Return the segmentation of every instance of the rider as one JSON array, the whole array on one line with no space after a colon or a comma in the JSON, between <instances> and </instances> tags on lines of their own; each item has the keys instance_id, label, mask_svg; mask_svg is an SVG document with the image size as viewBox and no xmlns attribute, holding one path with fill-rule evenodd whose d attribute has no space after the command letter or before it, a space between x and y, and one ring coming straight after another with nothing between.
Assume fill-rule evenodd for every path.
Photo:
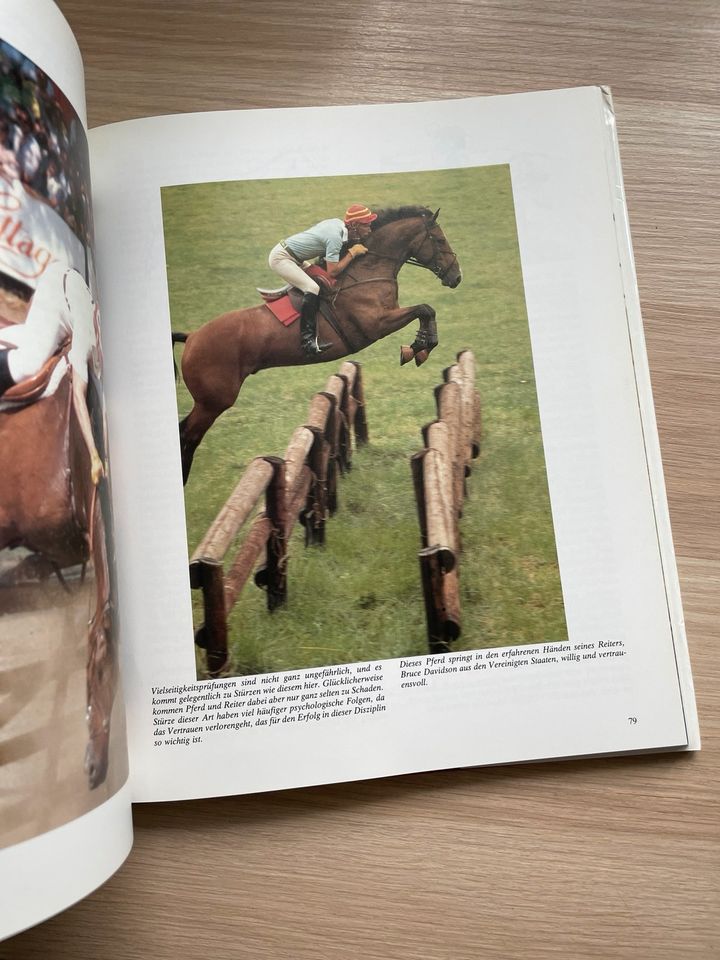
<instances>
[{"instance_id":1,"label":"rider","mask_svg":"<svg viewBox=\"0 0 720 960\"><path fill-rule=\"evenodd\" d=\"M92 482L97 485L103 475L103 466L94 441L87 404L88 364L99 346L96 334L97 307L82 276L75 270L55 261L46 268L34 292L25 322L3 329L0 333L0 399L13 386L37 374L68 337L72 339L67 359L72 369L72 384L74 405L83 438L90 456Z\"/></svg>"},{"instance_id":2,"label":"rider","mask_svg":"<svg viewBox=\"0 0 720 960\"><path fill-rule=\"evenodd\" d=\"M344 271L356 257L367 253L367 248L360 242L371 233L371 224L378 216L363 204L355 203L348 208L343 220L337 218L324 220L305 231L291 236L277 244L271 251L269 257L269 266L285 280L302 291L304 295L301 308L301 344L305 353L312 357L329 348L332 344L319 342L317 332L317 313L320 285L303 270L304 261L324 256L327 274L334 278ZM341 258L341 250L344 244L351 244L348 252Z\"/></svg>"}]
</instances>

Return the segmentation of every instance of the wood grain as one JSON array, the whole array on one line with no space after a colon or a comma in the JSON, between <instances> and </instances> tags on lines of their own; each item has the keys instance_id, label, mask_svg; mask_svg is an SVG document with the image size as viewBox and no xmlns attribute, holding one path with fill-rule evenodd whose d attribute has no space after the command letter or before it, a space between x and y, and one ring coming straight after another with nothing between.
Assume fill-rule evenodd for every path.
<instances>
[{"instance_id":1,"label":"wood grain","mask_svg":"<svg viewBox=\"0 0 720 960\"><path fill-rule=\"evenodd\" d=\"M716 649L720 571L717 278L718 250L718 138L720 9L715 0L600 0L596 3L374 0L328 4L219 0L93 0L59 0L85 52L90 125L139 116L190 110L443 98L603 82L613 89L655 398L704 742L704 752L694 756L647 756L441 773L249 797L137 808L135 851L119 873L85 902L0 947L2 958L136 958L207 957L463 960L467 958L628 958L654 960L720 957L718 715L720 680Z\"/></svg>"}]
</instances>

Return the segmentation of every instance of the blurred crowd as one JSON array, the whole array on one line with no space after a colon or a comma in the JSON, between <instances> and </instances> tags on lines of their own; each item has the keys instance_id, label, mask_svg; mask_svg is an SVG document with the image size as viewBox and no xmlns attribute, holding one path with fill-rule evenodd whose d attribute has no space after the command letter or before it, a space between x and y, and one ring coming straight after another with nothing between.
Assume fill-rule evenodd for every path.
<instances>
[{"instance_id":1,"label":"blurred crowd","mask_svg":"<svg viewBox=\"0 0 720 960\"><path fill-rule=\"evenodd\" d=\"M6 42L0 40L0 174L8 179L17 179L53 207L85 245L90 241L89 167L86 136L79 119L69 102L46 74Z\"/></svg>"}]
</instances>

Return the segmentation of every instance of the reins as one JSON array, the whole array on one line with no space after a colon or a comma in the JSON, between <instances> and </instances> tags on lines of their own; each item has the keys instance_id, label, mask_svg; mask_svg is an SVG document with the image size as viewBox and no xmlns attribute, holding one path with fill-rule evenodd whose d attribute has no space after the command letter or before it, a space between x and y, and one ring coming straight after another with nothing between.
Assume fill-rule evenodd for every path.
<instances>
[{"instance_id":1,"label":"reins","mask_svg":"<svg viewBox=\"0 0 720 960\"><path fill-rule=\"evenodd\" d=\"M429 270L442 281L450 271L457 263L457 255L453 252L449 264L443 269L439 265L433 266L431 262L423 262L417 257L424 244L429 240L433 248L433 255L432 260L438 261L438 244L424 216L422 222L425 229L425 234L416 251L410 253L407 258L400 258L371 250L367 251L369 255L391 261L396 267L396 274L403 265L407 264L422 267ZM391 281L397 285L396 276L392 278L376 277L361 279L356 279L350 274L346 274L353 282L342 286L335 294L333 301L344 291L351 289L358 284L374 282Z\"/></svg>"},{"instance_id":2,"label":"reins","mask_svg":"<svg viewBox=\"0 0 720 960\"><path fill-rule=\"evenodd\" d=\"M397 286L397 279L394 277L374 277L362 279L356 279L349 274L345 274L352 282L338 288L335 292L332 299L333 305L338 295L359 285L370 283L383 282L387 282L392 283ZM382 255L374 254L377 256L382 256L386 259L395 260L393 258Z\"/></svg>"}]
</instances>

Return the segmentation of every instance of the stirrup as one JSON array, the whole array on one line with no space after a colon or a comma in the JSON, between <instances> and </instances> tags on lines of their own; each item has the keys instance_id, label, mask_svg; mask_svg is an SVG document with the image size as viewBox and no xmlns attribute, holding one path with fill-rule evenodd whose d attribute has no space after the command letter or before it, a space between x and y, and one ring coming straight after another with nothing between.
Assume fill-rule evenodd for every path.
<instances>
[{"instance_id":1,"label":"stirrup","mask_svg":"<svg viewBox=\"0 0 720 960\"><path fill-rule=\"evenodd\" d=\"M320 342L317 336L302 341L302 348L305 353L310 356L316 356L321 354L330 348L333 344L324 342Z\"/></svg>"}]
</instances>

